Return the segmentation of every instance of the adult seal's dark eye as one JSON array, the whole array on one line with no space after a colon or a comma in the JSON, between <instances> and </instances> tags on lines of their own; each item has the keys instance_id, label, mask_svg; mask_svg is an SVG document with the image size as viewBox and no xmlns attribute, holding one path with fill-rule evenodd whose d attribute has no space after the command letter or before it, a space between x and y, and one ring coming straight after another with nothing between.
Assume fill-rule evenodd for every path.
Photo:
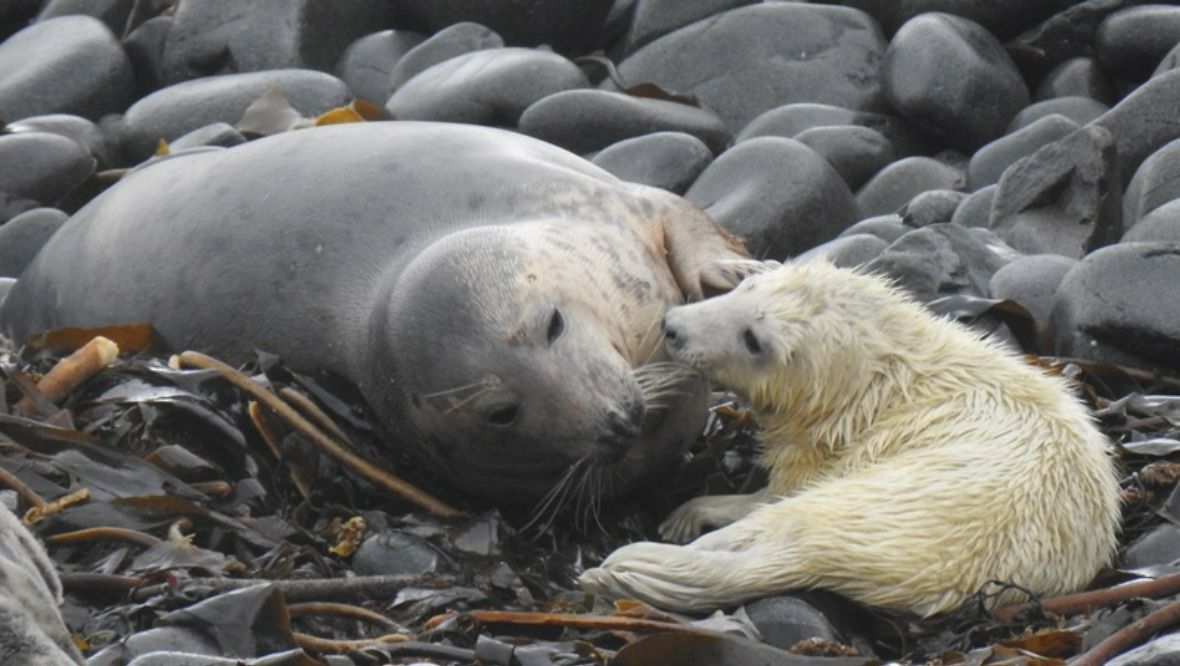
<instances>
[{"instance_id":1,"label":"adult seal's dark eye","mask_svg":"<svg viewBox=\"0 0 1180 666\"><path fill-rule=\"evenodd\" d=\"M564 317L559 310L555 309L553 312L548 325L547 334L547 344L551 345L564 333L565 327Z\"/></svg>"}]
</instances>

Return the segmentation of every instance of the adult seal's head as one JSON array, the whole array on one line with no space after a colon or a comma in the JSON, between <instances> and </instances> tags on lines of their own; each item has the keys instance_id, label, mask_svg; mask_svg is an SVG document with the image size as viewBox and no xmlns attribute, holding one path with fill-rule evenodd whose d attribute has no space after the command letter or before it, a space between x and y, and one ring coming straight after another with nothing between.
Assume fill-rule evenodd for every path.
<instances>
[{"instance_id":1,"label":"adult seal's head","mask_svg":"<svg viewBox=\"0 0 1180 666\"><path fill-rule=\"evenodd\" d=\"M623 183L570 153L514 133L460 125L396 122L319 128L280 135L227 150L175 157L137 171L80 211L54 236L14 287L2 310L5 324L15 337L51 328L149 320L172 347L203 350L239 362L259 348L277 353L296 369L335 371L356 383L396 440L413 446L464 490L508 502L533 502L547 492L605 494L623 492L678 459L704 419L705 380L664 361L660 323L666 309L712 289L727 289L760 265L748 260L740 245L684 200L662 191Z\"/></svg>"}]
</instances>

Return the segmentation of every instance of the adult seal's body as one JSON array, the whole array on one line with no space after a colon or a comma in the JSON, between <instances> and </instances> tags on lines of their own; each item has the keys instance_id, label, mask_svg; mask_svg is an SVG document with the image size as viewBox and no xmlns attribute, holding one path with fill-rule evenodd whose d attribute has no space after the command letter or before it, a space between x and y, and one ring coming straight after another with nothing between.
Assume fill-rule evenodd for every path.
<instances>
[{"instance_id":1,"label":"adult seal's body","mask_svg":"<svg viewBox=\"0 0 1180 666\"><path fill-rule=\"evenodd\" d=\"M739 245L687 202L661 191L623 183L576 156L544 143L501 130L442 124L395 122L319 128L280 135L228 150L177 156L139 170L81 210L51 239L13 288L3 307L2 317L13 338L57 327L150 321L171 348L200 350L241 362L256 348L276 352L297 369L335 371L356 383L398 440L413 442L463 489L508 501L533 501L561 478L624 490L678 456L703 417L704 383L698 378L663 373L660 321L666 309L709 288L726 289L752 267Z\"/></svg>"},{"instance_id":2,"label":"adult seal's body","mask_svg":"<svg viewBox=\"0 0 1180 666\"><path fill-rule=\"evenodd\" d=\"M665 334L673 356L747 397L758 414L769 474L768 491L757 495L699 498L678 509L664 527L665 535L679 539L705 525L735 521L684 546L640 542L621 548L581 578L584 587L676 608L699 609L728 605L790 589L818 587L837 591L864 603L930 615L952 610L999 580L1016 585L989 599L993 604L1073 592L1088 583L1113 555L1120 516L1120 487L1110 445L1062 378L1025 363L1017 354L984 340L957 322L938 318L880 278L813 261L755 275L729 294L668 311Z\"/></svg>"}]
</instances>

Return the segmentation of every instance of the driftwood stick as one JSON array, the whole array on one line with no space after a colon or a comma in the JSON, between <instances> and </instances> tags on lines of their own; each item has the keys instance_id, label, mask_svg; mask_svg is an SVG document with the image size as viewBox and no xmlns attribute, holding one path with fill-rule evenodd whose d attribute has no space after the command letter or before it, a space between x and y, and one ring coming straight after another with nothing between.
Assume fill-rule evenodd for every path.
<instances>
[{"instance_id":1,"label":"driftwood stick","mask_svg":"<svg viewBox=\"0 0 1180 666\"><path fill-rule=\"evenodd\" d=\"M1157 579L1133 582L1106 589L1094 590L1049 598L1040 603L1012 604L995 609L992 614L1000 621L1009 622L1021 613L1039 606L1044 612L1066 616L1079 615L1096 609L1110 606L1135 597L1157 598L1180 593L1180 574L1174 574Z\"/></svg>"},{"instance_id":2,"label":"driftwood stick","mask_svg":"<svg viewBox=\"0 0 1180 666\"><path fill-rule=\"evenodd\" d=\"M1072 662L1070 666L1100 666L1115 656L1143 643L1161 630L1172 626L1180 622L1180 600L1167 605L1114 633Z\"/></svg>"},{"instance_id":3,"label":"driftwood stick","mask_svg":"<svg viewBox=\"0 0 1180 666\"><path fill-rule=\"evenodd\" d=\"M107 366L117 358L119 351L118 345L106 337L97 336L69 356L62 359L37 383L37 389L51 402L55 403L63 398L85 381ZM16 406L22 415L29 416L35 411L34 401L25 396Z\"/></svg>"},{"instance_id":4,"label":"driftwood stick","mask_svg":"<svg viewBox=\"0 0 1180 666\"><path fill-rule=\"evenodd\" d=\"M459 515L458 511L409 483L371 464L333 440L274 394L225 363L197 352L185 351L177 357L180 363L204 369L215 369L225 379L273 410L290 425L304 435L322 451L349 469L387 490L441 517L454 517Z\"/></svg>"},{"instance_id":5,"label":"driftwood stick","mask_svg":"<svg viewBox=\"0 0 1180 666\"><path fill-rule=\"evenodd\" d=\"M387 576L363 576L343 578L287 580L212 578L196 578L182 581L179 586L192 593L193 588L202 588L212 595L262 585L273 585L283 593L287 601L293 603L310 601L380 599L393 596L403 588L430 585L449 580L441 577L426 578L417 576L391 575ZM133 596L134 600L141 601L165 592L166 585L152 585L137 590Z\"/></svg>"}]
</instances>

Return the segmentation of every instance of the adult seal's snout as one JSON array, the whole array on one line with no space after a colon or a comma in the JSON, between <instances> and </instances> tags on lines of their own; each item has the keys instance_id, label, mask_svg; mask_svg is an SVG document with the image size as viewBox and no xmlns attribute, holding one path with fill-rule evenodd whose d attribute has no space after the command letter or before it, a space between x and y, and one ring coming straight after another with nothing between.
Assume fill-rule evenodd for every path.
<instances>
[{"instance_id":1,"label":"adult seal's snout","mask_svg":"<svg viewBox=\"0 0 1180 666\"><path fill-rule=\"evenodd\" d=\"M515 133L453 124L385 122L315 128L274 136L231 149L174 156L137 170L75 214L48 243L10 293L0 315L14 339L53 328L149 321L173 349L196 349L241 363L258 348L276 353L298 370L336 372L358 385L396 441L411 444L463 489L509 501L531 501L544 493L565 468L609 445L622 450L620 462L610 468L611 488L622 492L676 460L703 420L706 385L701 379L663 392L662 411L675 417L645 421L626 406L626 415L604 426L599 404L631 400L642 366L665 358L659 324L668 307L735 284L749 263L740 247L697 209L667 192L624 183L571 153Z\"/></svg>"}]
</instances>

